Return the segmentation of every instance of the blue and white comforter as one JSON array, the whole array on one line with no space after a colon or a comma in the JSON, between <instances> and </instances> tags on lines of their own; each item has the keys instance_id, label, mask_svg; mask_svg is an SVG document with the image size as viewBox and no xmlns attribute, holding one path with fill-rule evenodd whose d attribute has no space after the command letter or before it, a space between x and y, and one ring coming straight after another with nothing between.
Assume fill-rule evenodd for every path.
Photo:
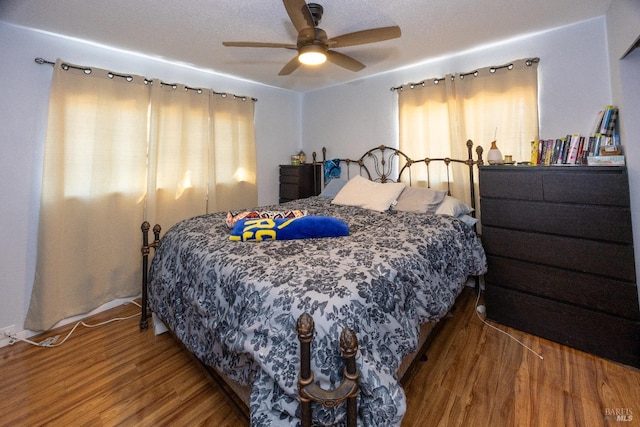
<instances>
[{"instance_id":1,"label":"blue and white comforter","mask_svg":"<svg viewBox=\"0 0 640 427\"><path fill-rule=\"evenodd\" d=\"M343 220L349 225L350 235L345 237L281 241L247 242L230 241L224 213L200 216L183 221L168 231L152 261L149 290L149 306L200 360L243 384L253 384L250 409L252 426L299 425L299 406L297 398L297 375L299 368L299 348L295 327L296 320L304 312L311 314L316 324L316 335L312 345L312 365L316 381L324 388L334 388L341 380L343 364L339 348L339 334L346 325L356 332L360 347L356 362L361 373L361 390L358 400L359 426L399 426L405 412L406 400L396 374L402 358L416 349L420 323L439 320L449 311L469 275L477 275L486 272L486 258L480 242L472 230L461 221L451 217L400 212L393 214L335 205L319 196L287 203L289 209L308 209L309 215L329 215ZM339 425L344 421L345 408L326 409L313 405L314 420L323 425Z\"/></svg>"}]
</instances>

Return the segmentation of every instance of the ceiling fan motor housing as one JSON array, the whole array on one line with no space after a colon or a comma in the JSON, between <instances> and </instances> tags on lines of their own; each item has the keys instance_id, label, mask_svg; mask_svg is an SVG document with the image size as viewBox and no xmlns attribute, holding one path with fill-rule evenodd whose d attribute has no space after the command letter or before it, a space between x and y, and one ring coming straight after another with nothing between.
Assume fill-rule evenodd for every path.
<instances>
[{"instance_id":1,"label":"ceiling fan motor housing","mask_svg":"<svg viewBox=\"0 0 640 427\"><path fill-rule=\"evenodd\" d=\"M321 29L316 27L317 28L307 28L302 30L299 34L297 40L297 47L299 48L306 45L312 44L316 44L322 46L327 47L327 41L328 37L325 31Z\"/></svg>"},{"instance_id":2,"label":"ceiling fan motor housing","mask_svg":"<svg viewBox=\"0 0 640 427\"><path fill-rule=\"evenodd\" d=\"M323 12L323 8L320 4L314 3L308 3L307 5L309 9L314 20L314 25L316 25L317 26L322 18Z\"/></svg>"}]
</instances>

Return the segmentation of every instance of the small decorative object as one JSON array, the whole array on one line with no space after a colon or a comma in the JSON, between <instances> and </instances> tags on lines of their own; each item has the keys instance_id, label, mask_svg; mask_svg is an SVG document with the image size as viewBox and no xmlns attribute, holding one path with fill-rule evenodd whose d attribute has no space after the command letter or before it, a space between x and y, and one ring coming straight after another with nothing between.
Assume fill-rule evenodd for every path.
<instances>
[{"instance_id":1,"label":"small decorative object","mask_svg":"<svg viewBox=\"0 0 640 427\"><path fill-rule=\"evenodd\" d=\"M505 155L504 158L504 163L507 164L515 164L515 162L512 157L512 155Z\"/></svg>"},{"instance_id":2,"label":"small decorative object","mask_svg":"<svg viewBox=\"0 0 640 427\"><path fill-rule=\"evenodd\" d=\"M489 164L492 165L500 164L504 164L504 162L502 154L496 145L496 141L495 140L491 142L491 147L487 154L487 159Z\"/></svg>"},{"instance_id":3,"label":"small decorative object","mask_svg":"<svg viewBox=\"0 0 640 427\"><path fill-rule=\"evenodd\" d=\"M292 155L291 158L291 165L300 165L300 159L299 155Z\"/></svg>"},{"instance_id":4,"label":"small decorative object","mask_svg":"<svg viewBox=\"0 0 640 427\"><path fill-rule=\"evenodd\" d=\"M298 155L299 157L299 163L301 164L305 164L306 162L306 154L301 150Z\"/></svg>"}]
</instances>

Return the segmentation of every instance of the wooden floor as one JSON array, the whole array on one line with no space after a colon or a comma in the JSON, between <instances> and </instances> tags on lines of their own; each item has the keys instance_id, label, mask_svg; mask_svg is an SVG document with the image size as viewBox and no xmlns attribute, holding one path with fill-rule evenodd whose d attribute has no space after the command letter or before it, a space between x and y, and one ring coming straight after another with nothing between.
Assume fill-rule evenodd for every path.
<instances>
[{"instance_id":1,"label":"wooden floor","mask_svg":"<svg viewBox=\"0 0 640 427\"><path fill-rule=\"evenodd\" d=\"M402 426L640 426L640 370L614 363L511 329L505 329L545 357L541 360L509 338L483 324L474 313L475 296L472 289L464 292L455 311L428 352L429 360L421 365L405 389L409 406ZM138 317L91 329L79 327L69 340L59 348L41 348L19 343L0 349L0 426L207 426L243 426L242 419L201 370L169 334L155 336L152 330L142 333L138 332ZM134 313L139 309L133 305L125 305L95 316L85 322L97 322ZM72 324L46 336L67 333ZM623 414L629 421L615 420L618 414Z\"/></svg>"}]
</instances>

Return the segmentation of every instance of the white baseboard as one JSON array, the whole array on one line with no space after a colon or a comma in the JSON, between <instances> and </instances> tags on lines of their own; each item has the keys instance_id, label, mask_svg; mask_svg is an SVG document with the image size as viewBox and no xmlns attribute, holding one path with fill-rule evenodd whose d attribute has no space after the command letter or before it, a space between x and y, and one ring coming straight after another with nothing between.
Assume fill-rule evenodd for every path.
<instances>
[{"instance_id":1,"label":"white baseboard","mask_svg":"<svg viewBox=\"0 0 640 427\"><path fill-rule=\"evenodd\" d=\"M88 317L132 301L141 297L138 294L137 296L117 299L104 304L89 312L80 315L69 317L58 322L50 329L53 329L83 320ZM15 333L18 338L24 339L28 339L43 333L43 331L22 330ZM11 338L0 337L0 348L9 345L11 342Z\"/></svg>"}]
</instances>

